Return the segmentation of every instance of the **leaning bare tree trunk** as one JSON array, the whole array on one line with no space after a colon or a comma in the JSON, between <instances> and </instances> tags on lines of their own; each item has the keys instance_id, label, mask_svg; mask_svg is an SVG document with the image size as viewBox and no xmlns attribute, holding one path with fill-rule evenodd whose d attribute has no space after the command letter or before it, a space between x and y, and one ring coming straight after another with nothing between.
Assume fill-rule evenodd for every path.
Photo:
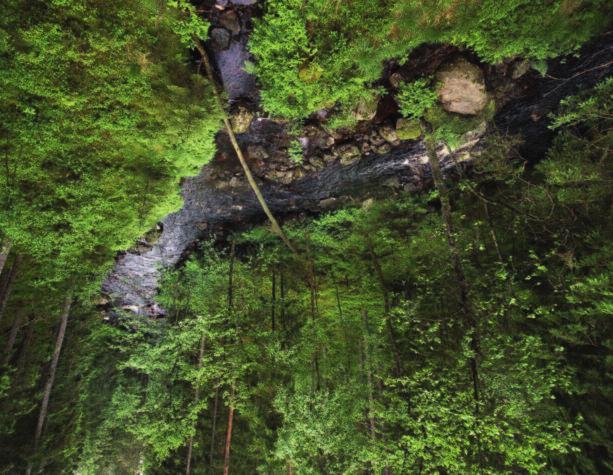
<instances>
[{"instance_id":1,"label":"leaning bare tree trunk","mask_svg":"<svg viewBox=\"0 0 613 475\"><path fill-rule=\"evenodd\" d=\"M17 273L22 261L22 255L18 254L15 258L10 268L10 270L6 280L3 286L0 290L0 322L1 322L8 302Z\"/></svg>"},{"instance_id":2,"label":"leaning bare tree trunk","mask_svg":"<svg viewBox=\"0 0 613 475\"><path fill-rule=\"evenodd\" d=\"M448 189L443 178L436 149L436 143L430 126L426 125L425 139L428 157L435 186L438 192L441 205L441 213L445 226L445 231L454 271L460 295L461 310L471 332L471 348L475 354L469 358L469 363L473 387L474 401L478 403L479 395L478 371L476 357L480 352L479 335L476 320L470 300L468 284L461 260L459 250L456 241Z\"/></svg>"},{"instance_id":3,"label":"leaning bare tree trunk","mask_svg":"<svg viewBox=\"0 0 613 475\"><path fill-rule=\"evenodd\" d=\"M8 239L5 239L0 246L0 273L1 273L7 260L9 254L12 247L12 241Z\"/></svg>"},{"instance_id":4,"label":"leaning bare tree trunk","mask_svg":"<svg viewBox=\"0 0 613 475\"><path fill-rule=\"evenodd\" d=\"M55 378L57 368L66 330L68 319L73 298L71 289L67 294L65 300L61 316L60 326L57 335L55 347L47 380L45 386L38 420L34 437L34 453L36 453L43 431L44 424L46 419L49 401ZM30 475L33 467L31 462L27 470L27 474Z\"/></svg>"},{"instance_id":5,"label":"leaning bare tree trunk","mask_svg":"<svg viewBox=\"0 0 613 475\"><path fill-rule=\"evenodd\" d=\"M186 475L191 475L191 465L193 448L194 436L192 435L189 440L188 447L188 451L186 465ZM201 337L199 350L198 363L198 369L201 369L202 365L202 360L204 352L205 346L205 338L204 333ZM194 397L196 406L199 402L200 396L200 388L198 382L195 389L195 397Z\"/></svg>"},{"instance_id":6,"label":"leaning bare tree trunk","mask_svg":"<svg viewBox=\"0 0 613 475\"><path fill-rule=\"evenodd\" d=\"M224 123L225 128L242 167L249 184L254 192L261 207L271 223L273 232L279 236L291 252L297 255L297 251L287 237L269 208L264 198L258 185L253 176L235 136L233 129L225 111L223 102L219 93L211 65L206 51L200 39L194 36L192 38L204 64L208 79L211 83L216 101Z\"/></svg>"}]
</instances>

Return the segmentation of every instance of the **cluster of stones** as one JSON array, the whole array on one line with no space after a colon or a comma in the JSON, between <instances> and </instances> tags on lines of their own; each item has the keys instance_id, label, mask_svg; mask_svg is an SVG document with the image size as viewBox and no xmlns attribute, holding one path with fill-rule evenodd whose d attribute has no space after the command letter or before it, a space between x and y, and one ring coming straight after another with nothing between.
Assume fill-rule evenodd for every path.
<instances>
[{"instance_id":1,"label":"cluster of stones","mask_svg":"<svg viewBox=\"0 0 613 475\"><path fill-rule=\"evenodd\" d=\"M353 131L329 131L322 125L307 125L302 129L299 139L303 153L303 161L295 162L289 158L289 142L286 147L267 147L259 143L247 145L245 152L253 165L255 173L260 177L284 184L289 184L305 175L322 169L335 161L346 167L371 154L385 155L403 141L420 139L421 130L419 122L400 118L393 123L375 125L371 122L376 116L379 97L374 97L369 101L364 101L357 106L354 112L355 119L359 122L365 123L368 127L359 127ZM483 111L489 101L482 70L462 57L442 66L437 73L439 100L445 111L469 116L478 114ZM274 119L257 118L255 113L244 107L237 106L230 120L237 134L249 133L251 122ZM232 181L237 185L240 180L236 176Z\"/></svg>"}]
</instances>

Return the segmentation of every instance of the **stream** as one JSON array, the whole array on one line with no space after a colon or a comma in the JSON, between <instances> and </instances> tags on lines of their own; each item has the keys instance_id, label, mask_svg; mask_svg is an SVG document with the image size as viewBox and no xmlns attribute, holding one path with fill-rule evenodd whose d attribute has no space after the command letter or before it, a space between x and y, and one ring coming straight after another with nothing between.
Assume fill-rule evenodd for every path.
<instances>
[{"instance_id":1,"label":"stream","mask_svg":"<svg viewBox=\"0 0 613 475\"><path fill-rule=\"evenodd\" d=\"M103 292L108 298L108 307L119 308L141 315L158 316L165 313L155 302L162 270L178 265L202 239L221 239L230 231L240 230L264 222L265 217L253 193L242 176L237 159L230 147L225 133L219 132L217 139L218 150L213 161L204 167L198 176L184 179L181 186L184 203L182 208L162 219L156 239L142 239L134 248L119 255L113 269L103 284ZM414 193L425 189L431 182L425 149L421 140L392 143L387 153L367 153L352 163L343 164L338 160L327 162L318 169L304 171L286 184L269 179L262 167L273 166L262 160L250 159L263 194L272 212L281 220L304 213L319 213L350 204L358 204L369 198L385 197L395 193ZM547 115L556 108L563 97L592 86L611 73L612 53L612 34L601 37L586 45L579 56L563 61L551 61L546 77L531 73L527 84L499 110L487 131L478 131L465 137L465 144L454 152L454 161L445 146L438 147L443 170L453 170L455 160L459 160L468 166L484 135L489 134L493 128L505 134L522 134L524 143L520 151L526 159L540 159L554 135L547 127ZM231 101L256 104L258 95L255 79L241 69L245 60L249 60L247 41L251 16L256 11L250 0L234 2L237 22L231 25L229 44L215 44L209 40L207 44L216 65L218 75ZM273 154L284 153L287 136L283 124L261 117L253 120L248 131L237 136L243 149L258 144L273 150ZM380 111L372 122L379 124L389 120L398 110ZM352 135L339 138L342 142L351 143ZM218 32L222 40L228 37L226 33ZM309 159L310 150L305 150L305 161ZM458 54L455 49L448 54Z\"/></svg>"}]
</instances>

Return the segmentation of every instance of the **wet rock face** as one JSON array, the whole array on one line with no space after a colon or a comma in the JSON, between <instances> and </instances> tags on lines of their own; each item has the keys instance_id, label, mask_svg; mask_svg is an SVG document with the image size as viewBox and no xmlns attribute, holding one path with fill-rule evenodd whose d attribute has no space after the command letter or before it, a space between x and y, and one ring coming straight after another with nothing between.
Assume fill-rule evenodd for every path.
<instances>
[{"instance_id":1,"label":"wet rock face","mask_svg":"<svg viewBox=\"0 0 613 475\"><path fill-rule=\"evenodd\" d=\"M229 31L223 28L213 28L210 33L211 39L211 45L214 50L219 51L223 51L227 49L230 45L231 39L231 35Z\"/></svg>"},{"instance_id":2,"label":"wet rock face","mask_svg":"<svg viewBox=\"0 0 613 475\"><path fill-rule=\"evenodd\" d=\"M460 58L441 67L435 76L441 85L438 91L440 101L445 111L466 115L476 115L483 111L488 104L489 98L486 90L483 72L478 66L469 62L465 58Z\"/></svg>"},{"instance_id":3,"label":"wet rock face","mask_svg":"<svg viewBox=\"0 0 613 475\"><path fill-rule=\"evenodd\" d=\"M115 307L143 315L156 316L164 313L154 302L162 269L176 265L198 240L222 235L229 230L239 230L262 221L263 213L251 189L235 174L238 168L223 161L215 161L204 168L199 176L185 180L182 189L184 204L182 209L164 218L160 238L148 248L135 249L118 257L114 270L103 284L103 290ZM419 190L430 181L425 147L419 142L410 142L399 145L386 155L371 155L345 166L337 161L321 170L293 180L286 185L266 180L260 180L261 189L272 212L280 218L303 212L318 212L338 207L351 202L360 202L370 196L381 197L402 189ZM445 167L454 167L445 148L441 146L440 157ZM220 186L220 177L231 173L236 186ZM462 149L468 153L476 141Z\"/></svg>"},{"instance_id":4,"label":"wet rock face","mask_svg":"<svg viewBox=\"0 0 613 475\"><path fill-rule=\"evenodd\" d=\"M256 105L259 97L254 76L245 71L245 62L253 60L247 46L251 22L256 2L252 1L226 1L222 2L218 1L210 19L212 26L207 46L210 50L218 73L224 88L231 102L238 102L245 101Z\"/></svg>"}]
</instances>

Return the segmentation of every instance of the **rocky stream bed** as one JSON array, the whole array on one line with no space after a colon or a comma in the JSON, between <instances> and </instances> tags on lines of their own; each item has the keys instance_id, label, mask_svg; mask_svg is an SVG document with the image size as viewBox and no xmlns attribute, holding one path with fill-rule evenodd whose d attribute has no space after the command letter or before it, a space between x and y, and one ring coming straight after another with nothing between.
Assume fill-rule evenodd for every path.
<instances>
[{"instance_id":1,"label":"rocky stream bed","mask_svg":"<svg viewBox=\"0 0 613 475\"><path fill-rule=\"evenodd\" d=\"M419 76L435 74L450 87L444 104L448 111L471 113L470 107L483 107L492 99L496 106L494 117L463 136L463 145L452 152L442 144L438 149L445 170L453 170L457 162L469 167L471 156L478 152L482 138L493 131L505 134L520 134L524 141L520 151L526 159L540 159L552 136L547 117L565 96L590 87L611 73L613 58L613 35L607 34L586 45L578 55L550 62L546 75L542 76L519 58L494 66L482 65L470 52L443 45L427 45L416 50L404 65L386 64L380 84L388 92L375 102L356 108L357 127L346 131L328 131L325 124L328 111L321 111L309 119L298 137L304 157L299 164L290 159L288 150L295 136L289 133L285 123L268 117L259 109L257 82L243 67L245 62L252 59L248 51L248 39L253 17L262 14L257 0L203 2L202 12L209 16L212 25L206 45L215 64L218 79L228 94L234 129L272 212L282 219L306 212L315 214L374 197L417 192L430 185L430 174L424 145L417 137L410 140L392 94L400 81L409 81ZM154 302L162 270L181 263L199 240L224 237L228 232L264 222L265 217L245 179L225 133L220 131L217 138L217 152L212 162L205 166L198 176L184 179L182 183L183 207L160 221L158 230L140 240L134 248L119 255L114 268L102 286L109 306L148 316L162 315L164 311ZM458 95L458 88L469 93L468 103Z\"/></svg>"}]
</instances>

